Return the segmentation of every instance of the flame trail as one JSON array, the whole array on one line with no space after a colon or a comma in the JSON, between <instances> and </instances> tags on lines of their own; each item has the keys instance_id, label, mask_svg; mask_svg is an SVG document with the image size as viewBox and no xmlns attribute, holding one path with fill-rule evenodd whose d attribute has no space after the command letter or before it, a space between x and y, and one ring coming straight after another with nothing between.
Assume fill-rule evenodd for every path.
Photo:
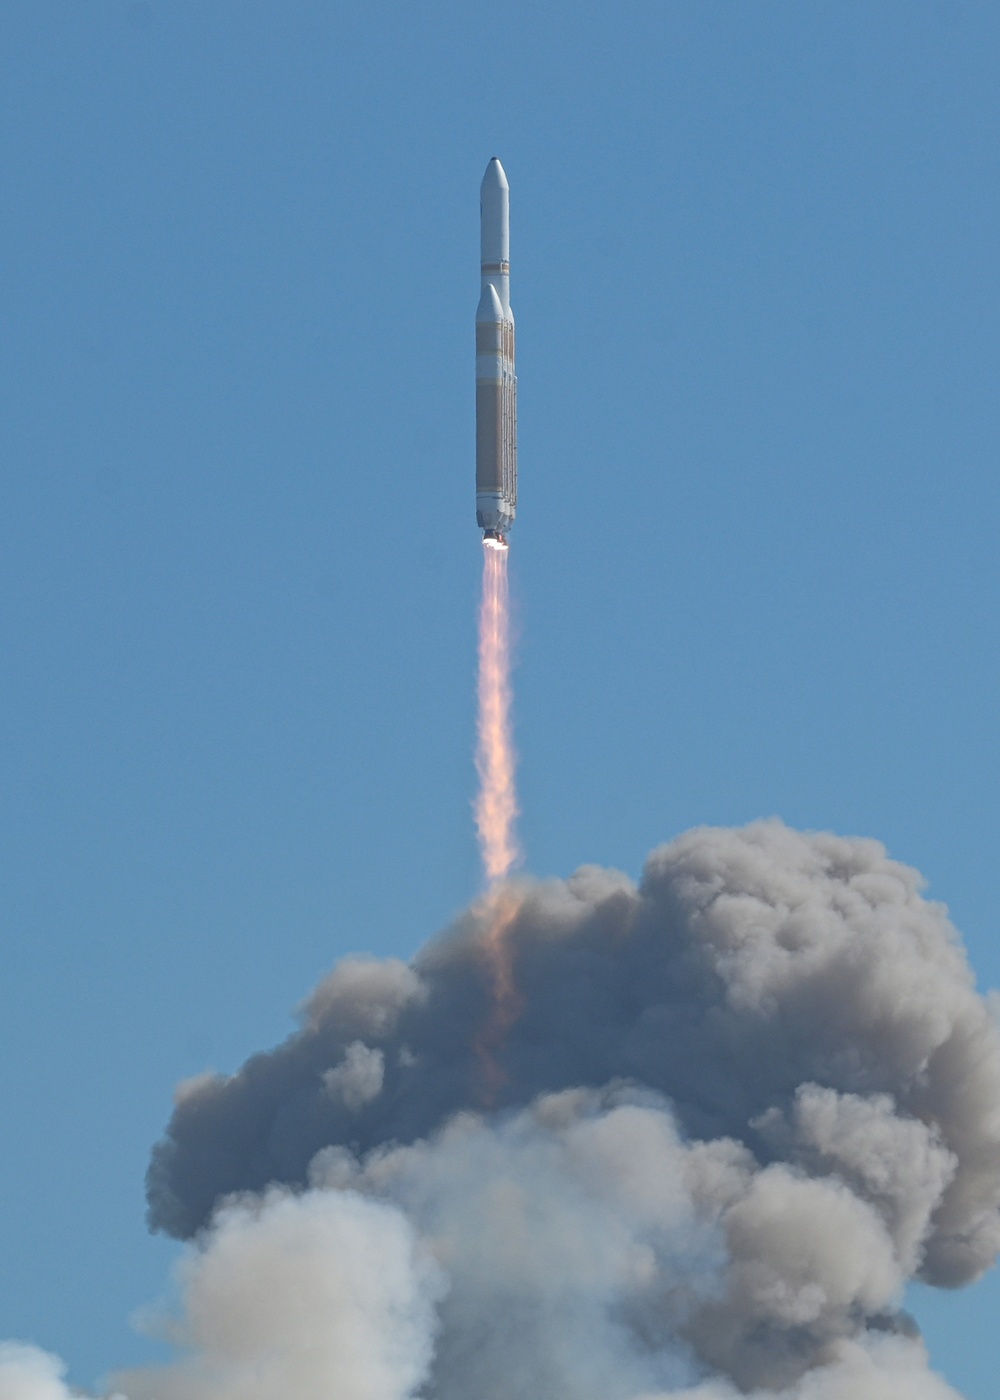
<instances>
[{"instance_id":1,"label":"flame trail","mask_svg":"<svg viewBox=\"0 0 1000 1400\"><path fill-rule=\"evenodd\" d=\"M508 1078L497 1059L509 1029L522 1010L508 937L521 904L517 894L502 885L520 856L515 830L517 811L514 751L511 722L512 697L507 547L491 539L484 540L483 586L479 620L478 737L476 763L480 785L474 809L483 864L489 888L485 904L485 930L481 946L486 964L491 1000L491 1011L474 1044L481 1071L480 1098L489 1107Z\"/></svg>"},{"instance_id":2,"label":"flame trail","mask_svg":"<svg viewBox=\"0 0 1000 1400\"><path fill-rule=\"evenodd\" d=\"M480 785L475 805L475 815L486 878L491 888L507 877L520 854L514 828L517 811L515 780L516 763L511 730L511 698L507 547L489 538L484 541L484 564L482 596L479 619L478 737L476 764Z\"/></svg>"}]
</instances>

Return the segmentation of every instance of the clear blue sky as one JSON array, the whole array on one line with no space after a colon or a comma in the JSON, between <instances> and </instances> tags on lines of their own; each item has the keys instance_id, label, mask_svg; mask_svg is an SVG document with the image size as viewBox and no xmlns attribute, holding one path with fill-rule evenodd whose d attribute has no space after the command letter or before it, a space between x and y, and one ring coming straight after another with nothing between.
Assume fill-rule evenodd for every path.
<instances>
[{"instance_id":1,"label":"clear blue sky","mask_svg":"<svg viewBox=\"0 0 1000 1400\"><path fill-rule=\"evenodd\" d=\"M1 986L0 1331L61 1352L79 1384L152 1353L128 1318L163 1290L176 1247L145 1234L141 1178L178 1079L276 1042L318 975L349 949L407 954L477 891L471 814L475 604L480 556L473 501L473 316L478 295L478 184L488 156L501 155L512 187L512 297L518 324L521 491L511 562L518 605L517 731L528 869L545 876L593 861L637 872L648 848L687 827L778 814L794 824L876 836L923 871L964 932L983 986L1000 985L996 922L998 770L1000 17L996 0L579 0L339 4L312 0L5 0L0 9L0 910L5 948ZM995 1397L1000 1280L958 1295L913 1297L936 1363L973 1400Z\"/></svg>"}]
</instances>

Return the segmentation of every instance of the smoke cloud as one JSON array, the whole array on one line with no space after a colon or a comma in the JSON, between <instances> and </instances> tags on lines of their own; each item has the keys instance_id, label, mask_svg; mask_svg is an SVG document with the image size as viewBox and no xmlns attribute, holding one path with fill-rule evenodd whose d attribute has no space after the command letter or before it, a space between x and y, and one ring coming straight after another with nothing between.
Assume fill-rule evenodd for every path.
<instances>
[{"instance_id":1,"label":"smoke cloud","mask_svg":"<svg viewBox=\"0 0 1000 1400\"><path fill-rule=\"evenodd\" d=\"M441 1271L402 1213L351 1192L312 1192L298 1197L274 1189L261 1198L230 1202L220 1210L201 1248L182 1268L185 1316L168 1331L188 1356L172 1366L123 1373L115 1382L131 1400L313 1400L399 1400L414 1393L428 1372L435 1330L434 1305L443 1288Z\"/></svg>"},{"instance_id":2,"label":"smoke cloud","mask_svg":"<svg viewBox=\"0 0 1000 1400\"><path fill-rule=\"evenodd\" d=\"M294 1036L229 1076L206 1074L184 1085L148 1173L151 1224L190 1241L181 1271L179 1313L159 1323L178 1350L174 1363L115 1376L116 1395L135 1400L529 1400L897 1400L959 1400L934 1371L900 1297L911 1277L950 1287L976 1279L1000 1249L1000 1033L943 907L923 899L920 878L872 841L794 832L775 820L738 830L698 829L651 853L638 886L618 872L585 867L568 880L499 886L411 961L346 959L313 992ZM33 1347L0 1346L0 1400L70 1400L60 1363Z\"/></svg>"},{"instance_id":3,"label":"smoke cloud","mask_svg":"<svg viewBox=\"0 0 1000 1400\"><path fill-rule=\"evenodd\" d=\"M71 1392L64 1381L65 1367L59 1359L33 1346L10 1342L0 1344L0 1400L71 1400Z\"/></svg>"},{"instance_id":4,"label":"smoke cloud","mask_svg":"<svg viewBox=\"0 0 1000 1400\"><path fill-rule=\"evenodd\" d=\"M950 1287L978 1278L1000 1250L1000 1033L943 907L923 899L918 873L889 859L878 842L796 832L773 820L738 830L698 829L651 853L638 886L620 873L588 866L567 880L502 886L406 963L353 958L338 965L304 1005L300 1031L230 1076L206 1075L181 1087L167 1133L154 1152L148 1180L151 1225L196 1242L186 1286L188 1363L119 1380L130 1400L265 1400L292 1392L366 1399L523 1400L542 1391L558 1400L734 1400L944 1400L956 1393L934 1373L899 1299L909 1278ZM482 1049L492 1029L487 1084Z\"/></svg>"}]
</instances>

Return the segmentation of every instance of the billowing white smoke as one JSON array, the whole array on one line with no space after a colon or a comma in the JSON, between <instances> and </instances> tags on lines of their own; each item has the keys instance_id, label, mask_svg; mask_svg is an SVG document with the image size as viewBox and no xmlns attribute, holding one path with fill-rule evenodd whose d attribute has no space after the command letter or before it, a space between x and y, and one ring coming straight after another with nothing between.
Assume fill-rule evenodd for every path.
<instances>
[{"instance_id":1,"label":"billowing white smoke","mask_svg":"<svg viewBox=\"0 0 1000 1400\"><path fill-rule=\"evenodd\" d=\"M175 1339L191 1353L172 1367L126 1373L117 1382L131 1400L302 1400L399 1400L414 1393L429 1368L435 1331L434 1305L442 1289L442 1273L401 1212L349 1192L312 1192L296 1197L277 1189L256 1200L227 1203L218 1213L202 1251L188 1260L183 1272L186 1313Z\"/></svg>"},{"instance_id":2,"label":"billowing white smoke","mask_svg":"<svg viewBox=\"0 0 1000 1400\"><path fill-rule=\"evenodd\" d=\"M129 1400L411 1400L651 1400L668 1396L694 1400L953 1400L956 1393L931 1371L912 1323L897 1309L908 1278L955 1286L979 1276L1000 1249L1000 1031L979 995L945 911L921 898L919 878L871 842L797 833L773 821L739 831L697 830L652 853L639 888L618 873L588 868L565 882L521 885L499 945L488 901L423 950L412 965L351 959L333 972L307 1003L302 1031L229 1077L205 1076L185 1086L150 1172L151 1219L195 1240L185 1269L179 1362L115 1380ZM0 1400L64 1400L58 1372L37 1352L0 1356ZM498 955L507 959L512 993L502 1043L484 1040ZM484 1044L495 1061L484 1081Z\"/></svg>"},{"instance_id":3,"label":"billowing white smoke","mask_svg":"<svg viewBox=\"0 0 1000 1400\"><path fill-rule=\"evenodd\" d=\"M461 1114L432 1142L388 1150L359 1163L342 1148L329 1149L313 1163L316 1185L365 1191L399 1206L445 1263L451 1286L442 1302L432 1392L443 1400L475 1394L525 1400L536 1390L581 1400L609 1400L682 1391L704 1372L706 1363L751 1385L795 1380L805 1365L836 1362L863 1317L878 1317L886 1326L905 1279L905 1268L884 1217L833 1177L811 1180L779 1163L760 1169L747 1151L729 1140L689 1145L680 1138L668 1106L653 1095L621 1087L602 1094L580 1089L546 1097L499 1125Z\"/></svg>"},{"instance_id":4,"label":"billowing white smoke","mask_svg":"<svg viewBox=\"0 0 1000 1400\"><path fill-rule=\"evenodd\" d=\"M443 1274L401 1211L348 1192L310 1192L297 1197L278 1189L258 1198L222 1206L202 1245L183 1264L184 1318L164 1320L165 1329L185 1355L173 1366L133 1371L115 1378L119 1400L232 1400L399 1400L412 1395L428 1371L436 1328L435 1305L443 1289ZM0 1345L0 1400L70 1400L59 1361L33 1347Z\"/></svg>"},{"instance_id":5,"label":"billowing white smoke","mask_svg":"<svg viewBox=\"0 0 1000 1400\"><path fill-rule=\"evenodd\" d=\"M11 1343L0 1344L0 1400L70 1400L71 1393L64 1381L65 1367L58 1359L33 1346Z\"/></svg>"}]
</instances>

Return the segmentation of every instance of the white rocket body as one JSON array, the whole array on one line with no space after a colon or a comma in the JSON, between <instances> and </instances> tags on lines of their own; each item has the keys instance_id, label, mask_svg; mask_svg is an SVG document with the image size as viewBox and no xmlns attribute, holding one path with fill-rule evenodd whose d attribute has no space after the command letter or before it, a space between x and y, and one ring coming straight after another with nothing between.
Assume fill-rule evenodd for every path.
<instances>
[{"instance_id":1,"label":"white rocket body","mask_svg":"<svg viewBox=\"0 0 1000 1400\"><path fill-rule=\"evenodd\" d=\"M503 542L515 516L517 491L517 442L514 322L509 300L509 186L500 160L491 159L481 184L481 263L482 291L476 315L476 489L477 523L487 536Z\"/></svg>"}]
</instances>

